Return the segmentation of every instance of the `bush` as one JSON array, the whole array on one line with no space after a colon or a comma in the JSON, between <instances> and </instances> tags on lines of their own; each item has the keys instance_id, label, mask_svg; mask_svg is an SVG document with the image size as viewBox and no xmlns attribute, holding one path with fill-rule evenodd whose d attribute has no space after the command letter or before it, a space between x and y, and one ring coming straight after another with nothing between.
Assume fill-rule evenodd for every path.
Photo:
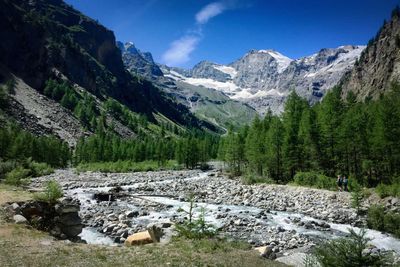
<instances>
[{"instance_id":1,"label":"bush","mask_svg":"<svg viewBox=\"0 0 400 267\"><path fill-rule=\"evenodd\" d=\"M367 217L367 221L368 227L373 229L390 233L396 236L396 237L400 237L400 214L392 212L389 212L385 213L384 207L375 205L369 208Z\"/></svg>"},{"instance_id":2,"label":"bush","mask_svg":"<svg viewBox=\"0 0 400 267\"><path fill-rule=\"evenodd\" d=\"M320 266L324 267L325 266L346 267L353 266L392 266L392 259L383 254L374 255L364 252L370 240L365 235L366 233L364 229L357 233L350 228L350 236L347 238L341 238L326 242L318 246L313 253Z\"/></svg>"},{"instance_id":3,"label":"bush","mask_svg":"<svg viewBox=\"0 0 400 267\"><path fill-rule=\"evenodd\" d=\"M364 198L364 194L362 189L357 189L359 190L356 190L351 193L352 203L352 207L356 209L358 215L360 214L360 210L362 201Z\"/></svg>"},{"instance_id":4,"label":"bush","mask_svg":"<svg viewBox=\"0 0 400 267\"><path fill-rule=\"evenodd\" d=\"M294 183L301 186L306 186L313 187L321 189L334 190L336 190L336 180L333 178L328 177L322 174L320 174L316 172L299 172L295 175L294 179Z\"/></svg>"},{"instance_id":5,"label":"bush","mask_svg":"<svg viewBox=\"0 0 400 267\"><path fill-rule=\"evenodd\" d=\"M385 212L383 206L373 205L368 209L367 220L367 224L369 228L374 229L381 231L385 230L384 229L384 220Z\"/></svg>"},{"instance_id":6,"label":"bush","mask_svg":"<svg viewBox=\"0 0 400 267\"><path fill-rule=\"evenodd\" d=\"M376 188L376 190L375 188L377 194L382 198L384 198L390 196L396 197L400 197L400 183L398 182L396 182L390 185L380 183Z\"/></svg>"},{"instance_id":7,"label":"bush","mask_svg":"<svg viewBox=\"0 0 400 267\"><path fill-rule=\"evenodd\" d=\"M195 206L194 201L194 197L192 194L190 197L190 203L189 210L187 211L180 208L178 211L186 213L189 217L182 223L176 225L176 229L179 235L191 239L198 239L214 237L218 233L214 226L205 222L205 210L203 207L201 210L201 214L198 219L194 220L194 212Z\"/></svg>"},{"instance_id":8,"label":"bush","mask_svg":"<svg viewBox=\"0 0 400 267\"><path fill-rule=\"evenodd\" d=\"M47 164L45 163L39 163L31 161L29 163L28 161L29 167L29 168L31 171L31 175L32 177L36 177L48 175L53 173L54 171L54 169Z\"/></svg>"},{"instance_id":9,"label":"bush","mask_svg":"<svg viewBox=\"0 0 400 267\"><path fill-rule=\"evenodd\" d=\"M392 212L388 212L384 217L384 225L385 231L391 233L397 237L398 238L400 238L400 214Z\"/></svg>"},{"instance_id":10,"label":"bush","mask_svg":"<svg viewBox=\"0 0 400 267\"><path fill-rule=\"evenodd\" d=\"M6 161L4 162L0 161L0 179L3 179L7 173L11 171L16 168L17 164L15 161Z\"/></svg>"},{"instance_id":11,"label":"bush","mask_svg":"<svg viewBox=\"0 0 400 267\"><path fill-rule=\"evenodd\" d=\"M26 178L28 178L31 172L29 169L26 169L20 166L19 166L14 169L6 174L5 179L5 183L10 184L8 185L20 186L28 182Z\"/></svg>"},{"instance_id":12,"label":"bush","mask_svg":"<svg viewBox=\"0 0 400 267\"><path fill-rule=\"evenodd\" d=\"M45 191L42 193L35 194L34 197L37 200L44 201L50 203L54 203L60 198L63 196L63 191L59 183L54 180L51 180L46 183Z\"/></svg>"}]
</instances>

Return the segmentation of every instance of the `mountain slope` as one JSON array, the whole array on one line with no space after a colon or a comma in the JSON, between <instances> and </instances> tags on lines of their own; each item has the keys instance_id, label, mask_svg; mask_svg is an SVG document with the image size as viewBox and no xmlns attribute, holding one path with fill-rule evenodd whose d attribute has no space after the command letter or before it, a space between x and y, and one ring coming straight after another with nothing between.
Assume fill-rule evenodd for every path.
<instances>
[{"instance_id":1,"label":"mountain slope","mask_svg":"<svg viewBox=\"0 0 400 267\"><path fill-rule=\"evenodd\" d=\"M231 80L231 76L228 72L234 68L222 66L219 70L217 64L205 61L201 62L194 67L190 72L186 70L177 68L171 68L154 63L153 59L150 53L145 54L135 47L131 41L124 45L119 41L119 48L121 49L125 66L132 73L136 75L142 76L156 84L158 88L172 97L178 102L189 108L197 117L214 125L224 132L230 125L237 127L247 124L256 116L256 111L248 105L236 100L232 99L223 92L210 88L205 87L201 83L199 87L193 82L181 81L184 76L206 77L211 76L223 83Z\"/></svg>"},{"instance_id":2,"label":"mountain slope","mask_svg":"<svg viewBox=\"0 0 400 267\"><path fill-rule=\"evenodd\" d=\"M361 55L359 60L352 70L346 75L344 77L341 83L342 87L342 92L345 97L349 92L353 92L359 100L363 100L368 97L377 98L381 94L386 92L390 87L390 83L400 81L400 11L398 8L393 11L391 20L385 23L374 38L370 41L367 47Z\"/></svg>"},{"instance_id":3,"label":"mountain slope","mask_svg":"<svg viewBox=\"0 0 400 267\"><path fill-rule=\"evenodd\" d=\"M344 73L352 68L365 46L342 46L334 49L321 49L318 53L295 60L289 58L273 50L252 50L236 61L228 65L222 65L206 61L201 62L189 70L160 66L166 75L193 85L216 89L223 92L233 99L241 101L250 105L263 115L269 108L275 113L280 113L283 109L283 104L290 91L295 89L299 95L307 99L312 103L319 101L329 89L338 83Z\"/></svg>"},{"instance_id":4,"label":"mountain slope","mask_svg":"<svg viewBox=\"0 0 400 267\"><path fill-rule=\"evenodd\" d=\"M100 104L110 97L129 107L132 111L144 114L152 121L156 122L155 114L159 113L176 123L189 127L208 127L215 130L212 125L202 122L192 115L184 105L178 104L150 83L133 76L125 69L120 51L116 45L114 33L60 0L38 0L34 1L20 0L0 0L0 37L2 41L0 45L0 65L2 72L0 83L5 83L7 77L14 76L21 79L26 85L42 93L48 80L52 79L68 81L72 88L80 88L76 93L86 92L94 96Z\"/></svg>"}]
</instances>

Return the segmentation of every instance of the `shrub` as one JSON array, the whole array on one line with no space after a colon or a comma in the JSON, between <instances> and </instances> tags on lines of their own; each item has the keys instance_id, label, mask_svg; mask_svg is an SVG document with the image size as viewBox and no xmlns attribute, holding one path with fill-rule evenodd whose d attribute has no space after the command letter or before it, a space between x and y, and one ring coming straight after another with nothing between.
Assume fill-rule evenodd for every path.
<instances>
[{"instance_id":1,"label":"shrub","mask_svg":"<svg viewBox=\"0 0 400 267\"><path fill-rule=\"evenodd\" d=\"M345 267L352 266L392 266L392 259L383 254L372 254L365 251L370 240L365 235L367 231L362 230L358 233L351 229L349 238L341 238L329 241L318 246L313 253L320 266L324 267L325 266Z\"/></svg>"},{"instance_id":2,"label":"shrub","mask_svg":"<svg viewBox=\"0 0 400 267\"><path fill-rule=\"evenodd\" d=\"M3 179L7 173L11 171L16 168L17 164L15 161L6 161L4 162L0 161L0 179Z\"/></svg>"},{"instance_id":3,"label":"shrub","mask_svg":"<svg viewBox=\"0 0 400 267\"><path fill-rule=\"evenodd\" d=\"M39 193L34 195L34 198L38 200L47 202L52 203L56 202L57 200L63 196L63 191L60 185L57 181L53 180L47 181L45 189L43 193Z\"/></svg>"},{"instance_id":4,"label":"shrub","mask_svg":"<svg viewBox=\"0 0 400 267\"><path fill-rule=\"evenodd\" d=\"M369 228L375 229L380 231L384 231L384 222L385 212L383 206L373 205L368 209L367 220L367 224Z\"/></svg>"},{"instance_id":5,"label":"shrub","mask_svg":"<svg viewBox=\"0 0 400 267\"><path fill-rule=\"evenodd\" d=\"M384 198L390 196L396 197L400 197L400 183L398 182L396 182L390 185L380 183L376 188L376 190L375 188L377 194L382 198Z\"/></svg>"},{"instance_id":6,"label":"shrub","mask_svg":"<svg viewBox=\"0 0 400 267\"><path fill-rule=\"evenodd\" d=\"M397 237L400 238L400 214L392 212L388 212L384 217L384 225L385 231L393 234Z\"/></svg>"},{"instance_id":7,"label":"shrub","mask_svg":"<svg viewBox=\"0 0 400 267\"><path fill-rule=\"evenodd\" d=\"M20 166L19 166L14 169L6 174L5 179L5 183L12 185L19 186L20 186L26 183L27 182L26 178L28 178L31 172L29 169L26 169Z\"/></svg>"},{"instance_id":8,"label":"shrub","mask_svg":"<svg viewBox=\"0 0 400 267\"><path fill-rule=\"evenodd\" d=\"M336 180L333 178L328 177L322 174L320 174L316 172L299 172L295 175L294 179L294 183L298 185L304 186L308 186L317 188L322 189L335 190L336 188Z\"/></svg>"},{"instance_id":9,"label":"shrub","mask_svg":"<svg viewBox=\"0 0 400 267\"><path fill-rule=\"evenodd\" d=\"M194 195L190 195L190 201L189 210L187 211L180 208L178 211L186 213L189 217L182 223L176 225L176 229L179 235L191 239L198 239L214 237L217 233L217 231L213 225L206 223L205 218L205 209L203 208L201 209L201 213L198 219L194 220L194 211L195 207L194 200Z\"/></svg>"},{"instance_id":10,"label":"shrub","mask_svg":"<svg viewBox=\"0 0 400 267\"><path fill-rule=\"evenodd\" d=\"M368 211L367 221L368 227L376 230L383 231L390 233L396 236L396 237L400 237L400 214L393 212L387 212L386 214L383 206L378 206L374 205L376 206L371 206Z\"/></svg>"},{"instance_id":11,"label":"shrub","mask_svg":"<svg viewBox=\"0 0 400 267\"><path fill-rule=\"evenodd\" d=\"M352 207L356 209L357 211L358 216L360 213L361 204L364 197L363 191L361 190L356 190L351 193L352 203Z\"/></svg>"},{"instance_id":12,"label":"shrub","mask_svg":"<svg viewBox=\"0 0 400 267\"><path fill-rule=\"evenodd\" d=\"M40 163L28 160L28 162L27 164L29 168L31 171L31 175L32 177L36 177L48 175L54 172L54 169L47 164L45 163Z\"/></svg>"}]
</instances>

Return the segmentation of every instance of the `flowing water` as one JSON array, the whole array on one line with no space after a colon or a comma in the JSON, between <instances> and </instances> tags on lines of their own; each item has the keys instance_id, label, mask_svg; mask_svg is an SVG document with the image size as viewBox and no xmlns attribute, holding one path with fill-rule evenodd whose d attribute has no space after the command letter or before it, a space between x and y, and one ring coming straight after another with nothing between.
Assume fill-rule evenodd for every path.
<instances>
[{"instance_id":1,"label":"flowing water","mask_svg":"<svg viewBox=\"0 0 400 267\"><path fill-rule=\"evenodd\" d=\"M346 224L329 223L330 227L329 231L325 231L314 229L307 229L290 221L294 218L305 222L312 221L321 223L323 221L298 213L293 213L276 211L268 214L268 220L258 219L254 219L258 223L271 226L278 226L288 231L294 230L299 234L327 239L331 239L344 236L352 229L357 232L362 229ZM243 217L250 217L255 216L263 210L253 206L214 204L195 202L194 216L198 216L203 208L206 211L205 216L206 221L218 227L223 226L223 220L218 217L219 214L228 212L231 215L235 215ZM136 197L149 202L161 204L169 207L159 211L152 211L147 215L132 219L134 223L148 223L168 220L177 214L177 210L181 208L185 210L189 210L190 202L182 201L170 197L160 196L147 196L131 194L132 197ZM378 231L367 229L366 236L372 239L371 243L381 249L392 250L400 254L400 240L395 238L390 235L382 233ZM97 187L95 188L82 188L70 190L66 193L80 200L84 209L97 204L93 197L94 192L108 192L113 187ZM112 245L116 245L111 238L99 232L94 228L87 227L83 231L80 236L86 241L91 244ZM145 185L150 185L160 183L168 183L172 180L159 181L142 183L137 183L127 186L122 186L123 189L136 188ZM117 199L117 205L127 210L131 210L135 207L127 201ZM202 173L195 177L183 179L186 181L194 181L207 177L207 173Z\"/></svg>"}]
</instances>

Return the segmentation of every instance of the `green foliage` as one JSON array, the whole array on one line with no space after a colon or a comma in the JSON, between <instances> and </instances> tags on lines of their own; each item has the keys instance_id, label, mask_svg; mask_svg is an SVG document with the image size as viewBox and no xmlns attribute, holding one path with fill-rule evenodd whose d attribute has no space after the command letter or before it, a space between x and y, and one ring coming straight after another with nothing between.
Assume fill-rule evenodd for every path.
<instances>
[{"instance_id":1,"label":"green foliage","mask_svg":"<svg viewBox=\"0 0 400 267\"><path fill-rule=\"evenodd\" d=\"M391 266L392 259L383 254L374 255L369 253L366 253L365 250L368 246L369 239L366 236L366 231L362 230L358 233L350 229L350 236L347 238L341 238L326 242L318 246L313 253L320 266L325 267L346 267L379 266Z\"/></svg>"},{"instance_id":2,"label":"green foliage","mask_svg":"<svg viewBox=\"0 0 400 267\"><path fill-rule=\"evenodd\" d=\"M367 222L369 228L375 229L380 231L384 231L385 228L384 223L385 211L383 206L373 205L368 209Z\"/></svg>"},{"instance_id":3,"label":"green foliage","mask_svg":"<svg viewBox=\"0 0 400 267\"><path fill-rule=\"evenodd\" d=\"M362 103L356 102L356 97L350 93L344 101L341 88L336 87L329 91L321 102L313 106L309 105L294 92L288 97L283 114L276 116L268 112L263 119L256 118L250 127L244 127L236 132L230 131L227 136L221 138L219 158L227 162L232 173L246 173L271 178L276 181L289 182L293 180L296 173L316 171L331 178L339 174L350 176L349 183L350 190L358 185L373 187L381 183L390 184L393 178L400 176L400 113L400 85L395 83L391 85L389 93L376 100ZM334 187L334 180L316 179L312 182L321 182L317 185L308 183L303 185L312 185L319 188L327 188ZM398 186L393 186L391 195L398 195ZM385 189L381 186L381 192Z\"/></svg>"},{"instance_id":4,"label":"green foliage","mask_svg":"<svg viewBox=\"0 0 400 267\"><path fill-rule=\"evenodd\" d=\"M294 183L298 185L305 186L315 187L315 188L331 190L336 190L336 181L334 178L328 177L322 174L314 172L299 172L295 175L294 179Z\"/></svg>"},{"instance_id":5,"label":"green foliage","mask_svg":"<svg viewBox=\"0 0 400 267\"><path fill-rule=\"evenodd\" d=\"M114 162L101 162L85 163L81 163L76 167L77 171L81 172L88 171L113 172L119 173L124 172L134 172L151 171L155 171L168 169L177 170L181 168L175 161L171 160L167 161L163 166L158 165L158 161L146 161L142 162L124 161L119 160Z\"/></svg>"},{"instance_id":6,"label":"green foliage","mask_svg":"<svg viewBox=\"0 0 400 267\"><path fill-rule=\"evenodd\" d=\"M10 185L19 186L26 184L28 180L27 179L29 176L31 172L29 169L26 169L20 166L19 166L14 169L6 174L5 177L5 183Z\"/></svg>"},{"instance_id":7,"label":"green foliage","mask_svg":"<svg viewBox=\"0 0 400 267\"><path fill-rule=\"evenodd\" d=\"M60 198L63 196L63 191L60 185L57 181L53 180L51 180L47 182L46 185L44 192L42 193L35 194L34 197L36 200L43 201L50 203L54 203Z\"/></svg>"},{"instance_id":8,"label":"green foliage","mask_svg":"<svg viewBox=\"0 0 400 267\"><path fill-rule=\"evenodd\" d=\"M375 188L377 194L382 198L384 198L390 196L396 197L400 197L400 184L399 182L395 182L395 183L388 185L389 184L384 184L382 183L377 186L376 189Z\"/></svg>"},{"instance_id":9,"label":"green foliage","mask_svg":"<svg viewBox=\"0 0 400 267\"><path fill-rule=\"evenodd\" d=\"M30 161L28 161L28 165L30 170L31 170L31 175L32 177L36 177L48 175L53 173L54 171L54 169L47 164L45 163L41 163Z\"/></svg>"},{"instance_id":10,"label":"green foliage","mask_svg":"<svg viewBox=\"0 0 400 267\"><path fill-rule=\"evenodd\" d=\"M186 213L188 217L183 223L176 225L176 229L179 235L191 239L198 239L214 237L217 233L217 231L213 225L206 223L205 218L205 209L202 207L200 216L196 219L194 218L194 214L196 206L194 202L194 195L192 194L189 200L189 211L182 209L177 210L180 212Z\"/></svg>"},{"instance_id":11,"label":"green foliage","mask_svg":"<svg viewBox=\"0 0 400 267\"><path fill-rule=\"evenodd\" d=\"M38 137L23 130L13 125L8 126L0 129L0 158L6 161L11 160L16 160L20 162L23 162L30 158L33 161L46 163L53 167L65 167L70 159L70 151L67 144L52 136L48 137L44 136Z\"/></svg>"},{"instance_id":12,"label":"green foliage","mask_svg":"<svg viewBox=\"0 0 400 267\"><path fill-rule=\"evenodd\" d=\"M352 207L356 209L357 210L357 214L360 214L361 206L362 202L364 198L365 197L363 192L361 188L359 188L357 189L352 191L351 196L352 203Z\"/></svg>"},{"instance_id":13,"label":"green foliage","mask_svg":"<svg viewBox=\"0 0 400 267\"><path fill-rule=\"evenodd\" d=\"M3 179L7 173L11 171L16 168L18 164L17 163L16 161L11 161L12 160L8 161L4 161L6 162L0 161L0 179Z\"/></svg>"},{"instance_id":14,"label":"green foliage","mask_svg":"<svg viewBox=\"0 0 400 267\"><path fill-rule=\"evenodd\" d=\"M375 205L373 206L372 206L368 209L367 222L369 228L375 229L380 231L384 231L396 235L394 236L400 237L400 214L393 212L385 212L385 210L383 206L379 206Z\"/></svg>"}]
</instances>

